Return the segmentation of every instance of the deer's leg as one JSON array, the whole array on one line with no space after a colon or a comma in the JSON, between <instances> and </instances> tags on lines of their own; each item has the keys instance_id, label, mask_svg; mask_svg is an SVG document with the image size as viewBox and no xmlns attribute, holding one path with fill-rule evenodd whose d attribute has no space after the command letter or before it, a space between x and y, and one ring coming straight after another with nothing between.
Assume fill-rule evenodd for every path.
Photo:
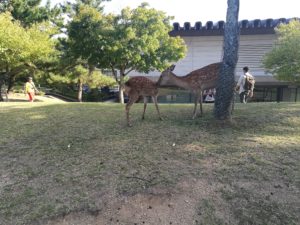
<instances>
[{"instance_id":1,"label":"deer's leg","mask_svg":"<svg viewBox=\"0 0 300 225\"><path fill-rule=\"evenodd\" d=\"M200 98L199 101L200 99L200 116L204 115L203 114L203 110L202 106L203 100L203 94L202 89L199 94Z\"/></svg>"},{"instance_id":2,"label":"deer's leg","mask_svg":"<svg viewBox=\"0 0 300 225\"><path fill-rule=\"evenodd\" d=\"M160 120L162 120L162 119L159 109L157 100L157 96L152 96L152 99L155 104L156 109Z\"/></svg>"},{"instance_id":3,"label":"deer's leg","mask_svg":"<svg viewBox=\"0 0 300 225\"><path fill-rule=\"evenodd\" d=\"M199 93L197 92L193 93L195 94L194 109L192 119L196 119L195 118L197 114L197 107L199 100Z\"/></svg>"},{"instance_id":4,"label":"deer's leg","mask_svg":"<svg viewBox=\"0 0 300 225\"><path fill-rule=\"evenodd\" d=\"M142 118L143 121L145 117L144 118L146 109L147 106L147 103L148 101L147 96L142 97L144 98L144 108Z\"/></svg>"},{"instance_id":5,"label":"deer's leg","mask_svg":"<svg viewBox=\"0 0 300 225\"><path fill-rule=\"evenodd\" d=\"M134 103L135 103L139 96L137 95L132 95L134 96L129 96L129 99L127 103L125 109L126 107L126 114L127 124L128 126L132 126L131 122L130 121L130 116L129 114L130 108L133 104Z\"/></svg>"}]
</instances>

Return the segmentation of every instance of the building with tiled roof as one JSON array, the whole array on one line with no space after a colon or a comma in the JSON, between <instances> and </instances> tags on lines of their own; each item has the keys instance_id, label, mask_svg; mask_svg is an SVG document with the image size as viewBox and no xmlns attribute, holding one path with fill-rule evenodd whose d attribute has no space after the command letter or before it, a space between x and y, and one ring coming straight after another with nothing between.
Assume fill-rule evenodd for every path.
<instances>
[{"instance_id":1,"label":"building with tiled roof","mask_svg":"<svg viewBox=\"0 0 300 225\"><path fill-rule=\"evenodd\" d=\"M263 56L272 49L276 39L275 27L281 23L287 23L292 19L281 18L279 19L271 19L261 20L257 19L249 21L245 20L240 21L240 35L239 58L236 69L236 81L240 75L244 66L248 66L251 72L256 78L255 101L300 101L300 88L286 82L276 80L272 75L265 72L262 64ZM205 23L197 22L192 26L190 22L185 22L181 27L179 23L173 23L173 29L170 33L171 36L179 36L183 38L187 46L188 50L186 57L176 63L175 74L182 76L194 70L202 67L211 63L217 62L222 60L225 21L220 21L215 23L209 21ZM154 72L147 75L155 79L159 76L160 72Z\"/></svg>"}]
</instances>

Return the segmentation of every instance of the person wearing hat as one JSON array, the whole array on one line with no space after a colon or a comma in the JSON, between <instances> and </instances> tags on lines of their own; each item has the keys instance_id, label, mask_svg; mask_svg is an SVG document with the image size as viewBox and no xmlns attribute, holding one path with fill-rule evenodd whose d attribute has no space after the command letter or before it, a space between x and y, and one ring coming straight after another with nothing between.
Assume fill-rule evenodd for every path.
<instances>
[{"instance_id":1,"label":"person wearing hat","mask_svg":"<svg viewBox=\"0 0 300 225\"><path fill-rule=\"evenodd\" d=\"M34 83L32 77L28 77L28 81L25 84L25 94L29 95L28 96L29 102L33 102L35 98L35 92L38 92L37 88L36 88Z\"/></svg>"}]
</instances>

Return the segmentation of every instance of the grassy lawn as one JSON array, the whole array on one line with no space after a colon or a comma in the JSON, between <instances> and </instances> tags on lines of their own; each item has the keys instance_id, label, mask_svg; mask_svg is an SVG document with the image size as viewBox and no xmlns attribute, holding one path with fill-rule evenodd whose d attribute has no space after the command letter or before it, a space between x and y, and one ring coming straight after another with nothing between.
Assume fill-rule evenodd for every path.
<instances>
[{"instance_id":1,"label":"grassy lawn","mask_svg":"<svg viewBox=\"0 0 300 225\"><path fill-rule=\"evenodd\" d=\"M133 127L126 128L124 107L118 104L80 103L32 103L0 103L0 225L46 224L50 221L76 214L85 215L103 220L105 225L112 224L180 224L184 225L197 224L258 224L265 225L300 224L300 104L288 103L266 103L236 104L232 125L221 125L215 122L212 113L212 105L204 104L204 117L191 120L193 104L160 105L164 121L158 121L154 106L150 104L144 121L140 120L143 104L135 104L131 111ZM149 207L147 212L139 216L138 209L135 215L124 217L125 207L130 211L141 198ZM157 210L162 214L152 218L149 210ZM174 209L175 215L160 207L164 206ZM173 222L166 223L170 215L174 218ZM162 198L166 202L158 202ZM131 200L132 206L127 205ZM158 201L153 201L154 196Z\"/></svg>"}]
</instances>

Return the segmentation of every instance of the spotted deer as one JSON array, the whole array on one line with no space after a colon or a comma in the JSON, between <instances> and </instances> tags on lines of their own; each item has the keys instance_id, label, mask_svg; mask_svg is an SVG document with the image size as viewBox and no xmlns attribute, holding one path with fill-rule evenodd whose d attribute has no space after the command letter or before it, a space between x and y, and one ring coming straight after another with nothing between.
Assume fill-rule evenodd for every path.
<instances>
[{"instance_id":1,"label":"spotted deer","mask_svg":"<svg viewBox=\"0 0 300 225\"><path fill-rule=\"evenodd\" d=\"M207 89L215 88L217 83L218 74L221 67L221 62L217 62L219 63L214 63L193 71L186 75L181 77L174 74L173 71L176 65L173 65L161 73L159 80L161 87L168 86L175 86L183 88L191 91L195 95L194 110L192 119L196 118L197 112L197 105L200 101L200 111L202 116L203 112L202 107L202 99L203 101L202 95L203 91Z\"/></svg>"},{"instance_id":2,"label":"spotted deer","mask_svg":"<svg viewBox=\"0 0 300 225\"><path fill-rule=\"evenodd\" d=\"M141 76L136 76L138 77L133 77L128 80L125 84L124 87L124 91L126 95L127 95L129 99L126 105L126 114L127 124L128 126L132 126L130 119L129 110L130 112L130 107L142 96L144 100L144 108L142 116L142 119L146 118L145 117L145 113L147 105L147 96L151 96L154 103L160 120L162 120L158 106L157 100L158 92L158 82L155 82L145 77Z\"/></svg>"}]
</instances>

